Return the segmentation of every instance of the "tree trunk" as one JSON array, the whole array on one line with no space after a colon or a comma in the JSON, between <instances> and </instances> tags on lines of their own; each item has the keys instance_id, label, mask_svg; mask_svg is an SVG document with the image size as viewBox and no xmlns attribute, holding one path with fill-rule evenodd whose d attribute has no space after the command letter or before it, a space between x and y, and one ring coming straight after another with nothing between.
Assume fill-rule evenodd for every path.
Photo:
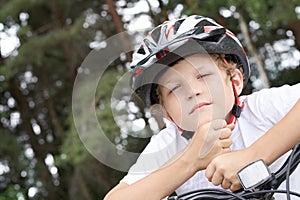
<instances>
[{"instance_id":1,"label":"tree trunk","mask_svg":"<svg viewBox=\"0 0 300 200\"><path fill-rule=\"evenodd\" d=\"M49 111L50 116L50 120L53 126L54 132L55 133L53 133L56 138L61 137L64 132L64 131L60 123L60 122L59 118L55 109L54 103L52 97L48 97L50 98L46 100L47 107Z\"/></svg>"},{"instance_id":2,"label":"tree trunk","mask_svg":"<svg viewBox=\"0 0 300 200\"><path fill-rule=\"evenodd\" d=\"M117 12L116 10L115 3L113 0L106 0L106 3L109 7L109 12L112 17L113 22L117 33L124 33L125 31L124 27L124 23L122 22L121 18ZM120 38L121 44L125 54L126 54L127 61L131 61L131 52L127 52L125 51L132 48L130 48L131 44L130 39L124 34L119 34Z\"/></svg>"},{"instance_id":3,"label":"tree trunk","mask_svg":"<svg viewBox=\"0 0 300 200\"><path fill-rule=\"evenodd\" d=\"M66 60L67 65L70 71L69 76L69 80L71 85L73 85L74 82L76 77L76 72L77 66L76 64L77 60L73 50L72 40L66 40L62 45L62 49L64 53ZM50 4L51 6L51 10L54 20L54 29L62 29L64 25L65 20L66 20L62 10L61 10L57 4L57 0L51 0Z\"/></svg>"},{"instance_id":4,"label":"tree trunk","mask_svg":"<svg viewBox=\"0 0 300 200\"><path fill-rule=\"evenodd\" d=\"M48 192L47 197L47 199L52 200L56 199L55 194L55 193L48 190L48 188L53 186L52 183L52 176L49 171L44 161L48 153L52 152L52 151L57 149L58 148L52 145L54 144L50 144L46 142L43 144L39 144L39 140L38 136L34 133L31 122L32 119L35 119L34 113L30 108L28 105L26 97L23 95L18 86L18 82L14 81L17 79L11 78L9 81L9 90L12 96L16 101L17 105L17 110L19 110L21 114L22 123L21 124L22 130L25 130L29 138L30 147L34 150L35 157L39 163L39 166L43 167L37 171L41 173L37 174L38 178L42 180Z\"/></svg>"},{"instance_id":5,"label":"tree trunk","mask_svg":"<svg viewBox=\"0 0 300 200\"><path fill-rule=\"evenodd\" d=\"M251 55L255 58L256 62L257 69L259 73L259 75L262 81L263 88L269 88L270 86L269 80L265 71L263 63L259 55L250 38L248 27L244 18L243 15L242 11L238 11L239 15L239 17L238 19L242 34L243 34L246 45Z\"/></svg>"},{"instance_id":6,"label":"tree trunk","mask_svg":"<svg viewBox=\"0 0 300 200\"><path fill-rule=\"evenodd\" d=\"M295 37L296 45L297 49L300 50L300 21L298 20L299 21L295 21L289 24L289 28L292 30Z\"/></svg>"},{"instance_id":7,"label":"tree trunk","mask_svg":"<svg viewBox=\"0 0 300 200\"><path fill-rule=\"evenodd\" d=\"M69 194L69 198L70 200L77 199L83 199L88 200L92 199L88 188L85 181L82 176L81 167L82 166L75 166L74 174L72 178L70 183Z\"/></svg>"}]
</instances>

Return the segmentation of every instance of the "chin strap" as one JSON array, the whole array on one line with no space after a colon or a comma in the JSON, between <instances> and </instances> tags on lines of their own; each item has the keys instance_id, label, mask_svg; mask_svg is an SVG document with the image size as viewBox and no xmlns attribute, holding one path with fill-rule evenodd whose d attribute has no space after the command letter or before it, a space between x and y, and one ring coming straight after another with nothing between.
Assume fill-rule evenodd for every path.
<instances>
[{"instance_id":1,"label":"chin strap","mask_svg":"<svg viewBox=\"0 0 300 200\"><path fill-rule=\"evenodd\" d=\"M236 91L235 85L234 85L232 81L233 92L234 92L235 103L233 107L231 112L231 116L227 124L233 124L231 123L235 124L237 120L237 118L239 118L242 111L244 107L244 102L241 102L238 97L238 95Z\"/></svg>"},{"instance_id":2,"label":"chin strap","mask_svg":"<svg viewBox=\"0 0 300 200\"><path fill-rule=\"evenodd\" d=\"M169 120L175 124L179 132L181 132L181 136L187 139L188 140L192 138L194 134L194 133L193 131L189 131L181 129L175 122L171 116L169 116Z\"/></svg>"}]
</instances>

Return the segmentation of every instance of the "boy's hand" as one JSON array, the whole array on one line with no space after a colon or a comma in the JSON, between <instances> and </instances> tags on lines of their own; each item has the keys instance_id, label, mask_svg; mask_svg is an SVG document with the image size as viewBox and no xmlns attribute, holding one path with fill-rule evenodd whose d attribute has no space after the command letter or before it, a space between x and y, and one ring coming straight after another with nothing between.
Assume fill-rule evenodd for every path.
<instances>
[{"instance_id":1,"label":"boy's hand","mask_svg":"<svg viewBox=\"0 0 300 200\"><path fill-rule=\"evenodd\" d=\"M224 153L229 152L232 141L230 138L232 130L235 126L227 126L226 121L224 120L214 120L201 126L197 129L188 146L186 150L187 157L192 161L197 171L205 169L210 162L217 156Z\"/></svg>"},{"instance_id":2,"label":"boy's hand","mask_svg":"<svg viewBox=\"0 0 300 200\"><path fill-rule=\"evenodd\" d=\"M213 183L215 186L220 185L225 189L229 189L233 191L235 191L241 188L241 185L237 176L237 172L249 163L253 162L255 160L253 154L250 149L242 149L244 150L235 151L225 154L219 156L213 159L213 160L208 166L206 170L205 174L209 181Z\"/></svg>"}]
</instances>

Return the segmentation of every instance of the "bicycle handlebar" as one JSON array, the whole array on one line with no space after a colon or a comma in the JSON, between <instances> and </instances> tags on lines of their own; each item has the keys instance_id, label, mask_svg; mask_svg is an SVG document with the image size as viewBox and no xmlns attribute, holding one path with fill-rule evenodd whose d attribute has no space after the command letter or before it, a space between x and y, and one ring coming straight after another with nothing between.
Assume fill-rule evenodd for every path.
<instances>
[{"instance_id":1,"label":"bicycle handlebar","mask_svg":"<svg viewBox=\"0 0 300 200\"><path fill-rule=\"evenodd\" d=\"M291 199L290 198L290 194L296 196L300 198L300 194L296 192L290 191L289 184L289 177L294 171L297 167L300 162L300 140L294 147L291 153L279 170L272 174L271 178L257 187L256 190L249 191L247 190L241 189L235 192L215 188L195 190L178 196L172 196L167 199L170 200L228 200L247 200L260 198L267 199L271 199L275 193L285 193L287 196L287 200ZM278 188L285 179L286 181L286 190L278 190Z\"/></svg>"}]
</instances>

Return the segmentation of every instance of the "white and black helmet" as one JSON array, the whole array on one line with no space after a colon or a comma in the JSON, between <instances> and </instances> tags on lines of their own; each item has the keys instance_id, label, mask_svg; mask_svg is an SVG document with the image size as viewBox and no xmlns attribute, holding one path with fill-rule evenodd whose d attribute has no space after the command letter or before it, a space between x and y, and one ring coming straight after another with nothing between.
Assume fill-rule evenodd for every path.
<instances>
[{"instance_id":1,"label":"white and black helmet","mask_svg":"<svg viewBox=\"0 0 300 200\"><path fill-rule=\"evenodd\" d=\"M225 59L235 61L243 69L244 83L244 87L246 84L250 74L250 70L247 56L241 44L238 39L233 33L217 23L213 19L200 16L195 15L184 18L167 21L153 29L144 39L140 47L133 55L133 59L131 65L133 69L131 79L131 87L141 100L148 106L155 104L158 100L156 92L157 82L158 77L173 63L180 59L196 53L210 53L225 54Z\"/></svg>"}]
</instances>

